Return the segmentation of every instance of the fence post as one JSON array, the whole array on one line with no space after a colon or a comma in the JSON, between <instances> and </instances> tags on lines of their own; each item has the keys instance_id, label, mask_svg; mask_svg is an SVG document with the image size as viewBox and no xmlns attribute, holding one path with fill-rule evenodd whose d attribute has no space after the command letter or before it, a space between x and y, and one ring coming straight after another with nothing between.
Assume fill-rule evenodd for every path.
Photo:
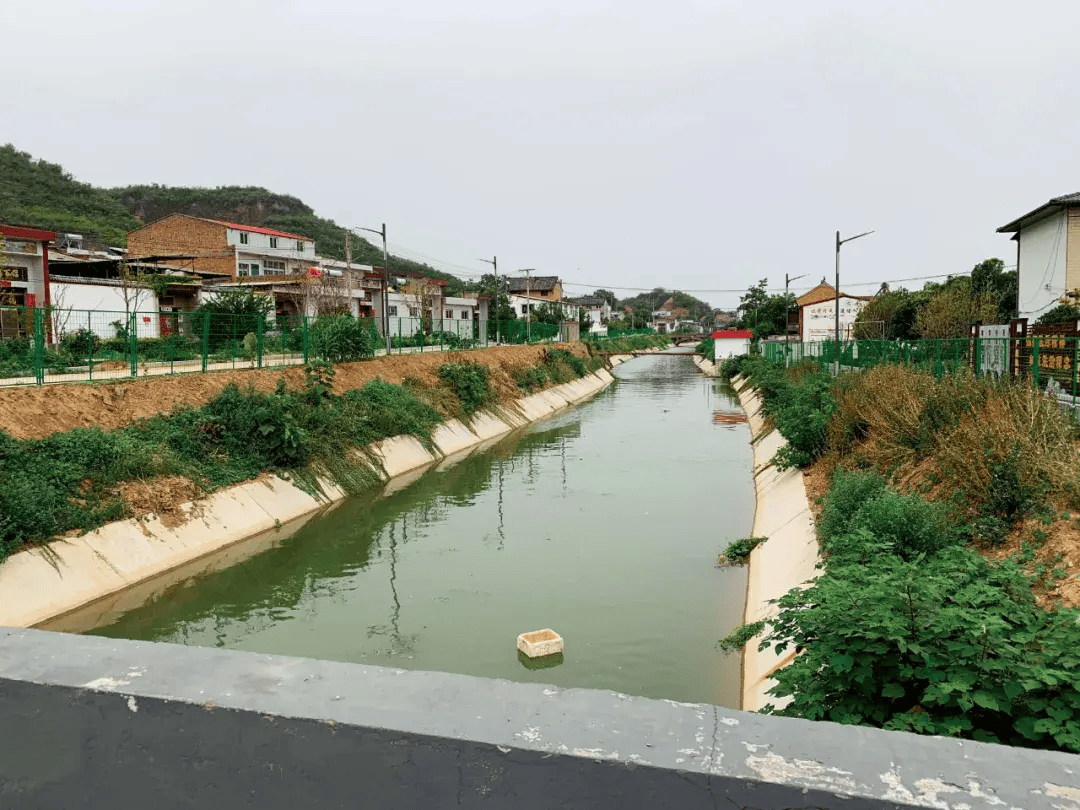
<instances>
[{"instance_id":1,"label":"fence post","mask_svg":"<svg viewBox=\"0 0 1080 810\"><path fill-rule=\"evenodd\" d=\"M402 319L400 316L398 319L398 331L399 355L402 354L403 349L402 334Z\"/></svg>"},{"instance_id":2,"label":"fence post","mask_svg":"<svg viewBox=\"0 0 1080 810\"><path fill-rule=\"evenodd\" d=\"M129 331L129 352L130 372L132 377L136 377L138 372L138 353L137 320L138 317L136 311L130 314L128 327Z\"/></svg>"},{"instance_id":3,"label":"fence post","mask_svg":"<svg viewBox=\"0 0 1080 810\"><path fill-rule=\"evenodd\" d=\"M44 362L45 346L44 309L35 308L32 310L33 324L34 353L33 362L36 383L40 385L44 383Z\"/></svg>"},{"instance_id":4,"label":"fence post","mask_svg":"<svg viewBox=\"0 0 1080 810\"><path fill-rule=\"evenodd\" d=\"M261 369L263 365L264 331L264 317L261 315L257 315L256 332L256 337L257 367Z\"/></svg>"},{"instance_id":5,"label":"fence post","mask_svg":"<svg viewBox=\"0 0 1080 810\"><path fill-rule=\"evenodd\" d=\"M302 345L303 361L305 365L309 363L310 347L310 332L308 326L308 317L305 315L301 315L302 341Z\"/></svg>"},{"instance_id":6,"label":"fence post","mask_svg":"<svg viewBox=\"0 0 1080 810\"><path fill-rule=\"evenodd\" d=\"M934 373L936 378L940 379L943 377L942 354L942 339L935 340L935 368Z\"/></svg>"},{"instance_id":7,"label":"fence post","mask_svg":"<svg viewBox=\"0 0 1080 810\"><path fill-rule=\"evenodd\" d=\"M980 376L982 365L982 343L980 337L976 330L974 338L974 373L976 377Z\"/></svg>"},{"instance_id":8,"label":"fence post","mask_svg":"<svg viewBox=\"0 0 1080 810\"><path fill-rule=\"evenodd\" d=\"M210 320L210 314L204 312L202 316L201 354L202 356L202 371L206 372L208 367Z\"/></svg>"},{"instance_id":9,"label":"fence post","mask_svg":"<svg viewBox=\"0 0 1080 810\"><path fill-rule=\"evenodd\" d=\"M95 348L93 341L89 336L92 332L92 311L88 310L87 313L87 328L89 349L88 358L88 368L89 380L92 382L93 378L94 358Z\"/></svg>"},{"instance_id":10,"label":"fence post","mask_svg":"<svg viewBox=\"0 0 1080 810\"><path fill-rule=\"evenodd\" d=\"M1040 337L1036 336L1033 339L1031 361L1032 369L1031 373L1034 386L1038 389L1040 381Z\"/></svg>"},{"instance_id":11,"label":"fence post","mask_svg":"<svg viewBox=\"0 0 1080 810\"><path fill-rule=\"evenodd\" d=\"M1072 381L1073 409L1074 419L1076 416L1077 394L1077 381L1078 373L1077 366L1080 359L1080 339L1073 337L1071 339L1073 343Z\"/></svg>"}]
</instances>

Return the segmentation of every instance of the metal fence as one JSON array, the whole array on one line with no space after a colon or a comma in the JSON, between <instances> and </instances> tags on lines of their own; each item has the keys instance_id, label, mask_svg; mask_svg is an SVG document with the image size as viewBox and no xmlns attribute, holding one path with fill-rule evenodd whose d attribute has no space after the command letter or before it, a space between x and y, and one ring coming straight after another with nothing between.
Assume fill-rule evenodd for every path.
<instances>
[{"instance_id":1,"label":"metal fence","mask_svg":"<svg viewBox=\"0 0 1080 810\"><path fill-rule=\"evenodd\" d=\"M52 382L83 381L301 364L329 356L341 357L331 327L344 316L317 317L272 315L235 315L190 311L121 312L117 311L0 307L0 385L39 385ZM427 351L450 351L506 344L546 342L558 339L559 325L506 320L389 318L390 353L401 354ZM387 341L376 318L349 320L352 359L386 354ZM358 341L359 332L367 337Z\"/></svg>"},{"instance_id":2,"label":"metal fence","mask_svg":"<svg viewBox=\"0 0 1080 810\"><path fill-rule=\"evenodd\" d=\"M762 353L767 360L790 366L807 360L851 370L860 370L887 363L912 365L930 371L939 377L962 368L970 369L977 375L1026 379L1039 388L1052 390L1062 402L1074 405L1080 404L1080 336L1059 334L1030 334L1017 337L1003 336L1002 327L982 327L969 338L909 341L863 340L842 341L839 345L834 341L799 343L762 343Z\"/></svg>"}]
</instances>

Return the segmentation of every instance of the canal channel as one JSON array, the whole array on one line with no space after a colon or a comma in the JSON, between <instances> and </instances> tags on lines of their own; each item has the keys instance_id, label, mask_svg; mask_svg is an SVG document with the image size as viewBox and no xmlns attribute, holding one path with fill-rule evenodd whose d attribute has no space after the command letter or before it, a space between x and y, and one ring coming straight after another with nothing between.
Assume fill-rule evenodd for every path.
<instances>
[{"instance_id":1,"label":"canal channel","mask_svg":"<svg viewBox=\"0 0 1080 810\"><path fill-rule=\"evenodd\" d=\"M99 635L218 647L613 690L651 697L739 706L739 656L718 652L716 642L742 621L746 586L745 568L717 568L716 557L729 540L750 534L754 509L749 433L732 390L723 382L702 377L687 356L653 354L616 367L617 382L585 404L529 426L457 460L369 495L345 500L276 543L216 571L174 580L152 592L146 601L86 631ZM514 643L519 632L551 627L566 639L562 657L534 662L519 656Z\"/></svg>"}]
</instances>

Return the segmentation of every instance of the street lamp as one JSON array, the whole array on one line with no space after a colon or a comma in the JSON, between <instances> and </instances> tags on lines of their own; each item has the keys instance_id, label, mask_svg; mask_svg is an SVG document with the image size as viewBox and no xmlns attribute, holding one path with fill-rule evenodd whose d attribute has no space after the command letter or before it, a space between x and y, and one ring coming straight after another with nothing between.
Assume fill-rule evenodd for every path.
<instances>
[{"instance_id":1,"label":"street lamp","mask_svg":"<svg viewBox=\"0 0 1080 810\"><path fill-rule=\"evenodd\" d=\"M500 344L500 333L498 316L499 296L499 289L497 267L497 256L493 256L493 260L481 259L476 260L481 261L492 265L494 274L495 288L494 296L495 306L496 336L496 344Z\"/></svg>"},{"instance_id":2,"label":"street lamp","mask_svg":"<svg viewBox=\"0 0 1080 810\"><path fill-rule=\"evenodd\" d=\"M806 277L807 274L791 278L785 272L785 293L784 297L785 305L784 321L785 339L785 363L788 363L787 356L788 352L787 347L790 342L790 330L788 322L788 310L789 304L788 299L790 282ZM800 341L802 337L800 333Z\"/></svg>"},{"instance_id":3,"label":"street lamp","mask_svg":"<svg viewBox=\"0 0 1080 810\"><path fill-rule=\"evenodd\" d=\"M846 239L841 239L840 232L836 231L835 264L835 327L836 357L836 375L839 375L841 346L840 337L840 282L839 277L840 255L840 247L843 244L876 232L872 230Z\"/></svg>"},{"instance_id":4,"label":"street lamp","mask_svg":"<svg viewBox=\"0 0 1080 810\"><path fill-rule=\"evenodd\" d=\"M388 304L388 289L389 285L388 280L389 276L388 263L388 256L386 232L386 226L384 222L379 230L361 227L356 229L377 234L381 236L383 245L384 261L382 311L383 330L386 344L386 353L389 357L391 350L391 341L389 325Z\"/></svg>"}]
</instances>

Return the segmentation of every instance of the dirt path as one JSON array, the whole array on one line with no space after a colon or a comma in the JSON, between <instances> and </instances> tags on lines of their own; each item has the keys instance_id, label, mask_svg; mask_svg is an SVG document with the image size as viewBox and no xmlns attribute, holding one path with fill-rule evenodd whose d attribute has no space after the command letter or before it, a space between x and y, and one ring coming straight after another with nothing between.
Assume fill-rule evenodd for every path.
<instances>
[{"instance_id":1,"label":"dirt path","mask_svg":"<svg viewBox=\"0 0 1080 810\"><path fill-rule=\"evenodd\" d=\"M250 386L262 391L272 391L283 376L290 388L302 387L304 375L301 366L284 369L227 371L80 384L62 384L0 390L0 429L17 438L38 438L79 427L99 426L105 429L116 428L182 406L201 406L212 399L227 385ZM391 356L336 366L335 389L338 393L361 386L376 377L395 384L410 376L432 385L438 382L438 367L446 362L477 361L491 368L493 387L502 395L518 392L509 372L516 367L535 364L552 345L494 347L471 351ZM556 344L581 356L587 355L581 344Z\"/></svg>"}]
</instances>

